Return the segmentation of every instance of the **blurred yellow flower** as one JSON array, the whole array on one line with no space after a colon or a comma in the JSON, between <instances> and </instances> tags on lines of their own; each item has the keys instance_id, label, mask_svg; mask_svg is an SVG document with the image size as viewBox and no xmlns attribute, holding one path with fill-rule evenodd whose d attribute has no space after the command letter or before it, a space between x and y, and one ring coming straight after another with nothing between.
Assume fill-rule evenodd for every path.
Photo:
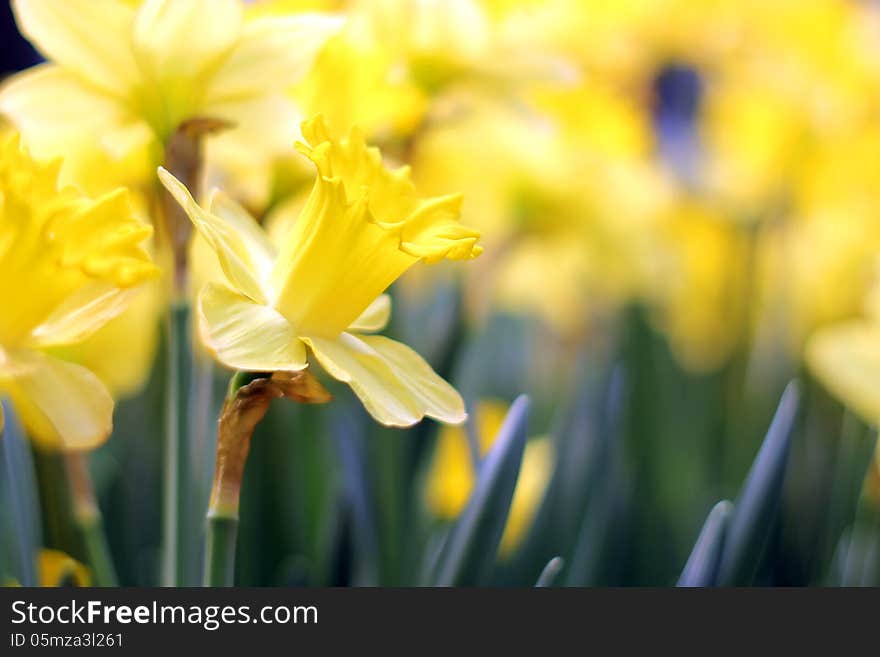
<instances>
[{"instance_id":1,"label":"blurred yellow flower","mask_svg":"<svg viewBox=\"0 0 880 657\"><path fill-rule=\"evenodd\" d=\"M91 574L85 566L65 553L57 550L49 549L42 549L39 553L37 563L37 569L40 587L56 587L65 586L86 587L91 585Z\"/></svg>"},{"instance_id":2,"label":"blurred yellow flower","mask_svg":"<svg viewBox=\"0 0 880 657\"><path fill-rule=\"evenodd\" d=\"M655 271L646 292L655 324L665 333L678 360L687 368L698 371L712 370L722 365L740 343L749 327L745 309L755 291L750 286L750 237L744 227L728 219L726 215L695 200L681 201L663 216L656 229Z\"/></svg>"},{"instance_id":3,"label":"blurred yellow flower","mask_svg":"<svg viewBox=\"0 0 880 657\"><path fill-rule=\"evenodd\" d=\"M122 166L102 173L118 181L121 174L140 182L148 180L160 162L169 139L183 122L197 118L219 119L246 127L244 131L233 130L224 140L246 139L247 148L227 144L226 151L243 155L280 142L288 144L296 137L297 114L283 92L305 74L323 40L342 26L339 18L318 14L306 14L247 18L241 0L43 0L14 0L13 5L20 29L50 61L13 77L0 94L0 110L11 117L37 156L65 155L74 178L90 181L95 163L109 160Z\"/></svg>"},{"instance_id":4,"label":"blurred yellow flower","mask_svg":"<svg viewBox=\"0 0 880 657\"><path fill-rule=\"evenodd\" d=\"M352 126L359 126L369 138L380 134L387 137L410 134L417 128L427 110L428 102L426 95L410 80L400 66L396 64L393 53L377 37L367 16L361 13L351 17L342 33L331 38L320 52L311 71L295 90L294 97L302 106L306 115L323 114L331 128L338 131L348 130Z\"/></svg>"},{"instance_id":5,"label":"blurred yellow flower","mask_svg":"<svg viewBox=\"0 0 880 657\"><path fill-rule=\"evenodd\" d=\"M116 400L138 394L147 381L158 349L160 318L163 308L162 287L160 281L148 281L133 290L128 305L122 312L81 342L58 349L57 353L65 359L82 365L93 372L105 385Z\"/></svg>"},{"instance_id":6,"label":"blurred yellow flower","mask_svg":"<svg viewBox=\"0 0 880 657\"><path fill-rule=\"evenodd\" d=\"M91 371L53 356L55 350L83 341L126 308L133 287L158 273L142 244L152 230L133 216L126 190L117 190L92 201L71 187L58 189L59 162L42 165L21 149L17 135L0 140L0 283L4 290L5 311L0 317L0 390L12 400L31 436L45 447L87 449L98 445L111 434L113 402L108 392Z\"/></svg>"},{"instance_id":7,"label":"blurred yellow flower","mask_svg":"<svg viewBox=\"0 0 880 657\"><path fill-rule=\"evenodd\" d=\"M458 222L461 196L418 198L407 169L385 169L378 149L367 147L361 135L354 130L349 138L333 138L320 116L303 124L302 131L308 144L298 144L299 150L313 161L319 173L303 211L278 249L245 210L219 191L213 194L207 211L196 204L184 186L162 168L159 177L188 214L217 257L226 280L206 285L199 294L200 332L205 343L223 365L245 371L297 371L307 367L307 346L332 377L349 384L376 420L390 426L409 426L426 415L445 422L462 422L466 417L462 398L411 349L385 337L367 334L384 329L390 314L390 299L382 293L415 262L473 258L479 254L478 233Z\"/></svg>"},{"instance_id":8,"label":"blurred yellow flower","mask_svg":"<svg viewBox=\"0 0 880 657\"><path fill-rule=\"evenodd\" d=\"M806 361L815 377L846 405L861 416L865 422L873 425L880 422L880 286L877 286L868 300L865 317L831 325L815 332L807 342L805 352Z\"/></svg>"},{"instance_id":9,"label":"blurred yellow flower","mask_svg":"<svg viewBox=\"0 0 880 657\"><path fill-rule=\"evenodd\" d=\"M466 200L462 208L464 220L478 228L490 246L491 255L469 272L468 292L484 290L492 307L514 312L536 314L566 338L581 336L594 314L602 315L633 296L644 276L646 250L654 248L647 226L668 202L668 185L647 160L651 149L650 128L632 105L599 84L562 88L534 87L528 95L532 104L513 106L478 93L458 95L459 111L453 119L427 127L421 135L412 163L419 185L430 192L450 188L462 189Z\"/></svg>"},{"instance_id":10,"label":"blurred yellow flower","mask_svg":"<svg viewBox=\"0 0 880 657\"><path fill-rule=\"evenodd\" d=\"M427 505L438 517L448 520L454 519L462 512L475 486L476 476L465 430L460 427L443 427L438 438L435 454L428 473L425 492ZM526 447L519 476L500 547L501 554L510 554L518 545L530 527L552 472L553 462L553 448L549 438L541 437L530 441ZM508 408L507 404L493 400L482 400L476 406L476 430L481 456L485 456L493 444L504 421Z\"/></svg>"}]
</instances>

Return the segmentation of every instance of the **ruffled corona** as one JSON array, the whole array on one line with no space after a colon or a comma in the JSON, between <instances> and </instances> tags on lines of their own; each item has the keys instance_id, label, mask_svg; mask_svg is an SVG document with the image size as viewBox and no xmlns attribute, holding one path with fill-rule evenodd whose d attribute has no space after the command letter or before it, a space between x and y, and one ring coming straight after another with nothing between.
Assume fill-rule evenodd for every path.
<instances>
[{"instance_id":1,"label":"ruffled corona","mask_svg":"<svg viewBox=\"0 0 880 657\"><path fill-rule=\"evenodd\" d=\"M158 273L142 244L152 230L133 216L125 190L118 190L91 201L72 188L57 188L58 163L40 164L20 148L17 134L0 140L0 284L4 290L4 312L0 317L0 390L11 397L32 436L49 447L91 448L110 435L112 399L97 378L83 367L53 357L45 352L83 341L125 308L131 290L139 283Z\"/></svg>"},{"instance_id":2,"label":"ruffled corona","mask_svg":"<svg viewBox=\"0 0 880 657\"><path fill-rule=\"evenodd\" d=\"M350 385L377 421L394 426L409 426L426 415L453 424L465 420L462 398L409 347L380 336L364 335L384 328L390 312L389 298L382 293L415 262L473 258L481 252L477 232L458 223L461 196L419 198L405 168L390 170L384 167L379 150L368 147L357 131L342 140L332 137L320 116L302 125L307 143L298 146L316 165L318 174L312 193L297 221L276 247L246 211L218 191L213 194L207 211L196 204L184 186L166 171L160 169L160 178L188 214L217 257L226 281L207 285L198 296L202 338L220 362L232 368L253 371L296 371L307 367L307 347L332 376Z\"/></svg>"}]
</instances>

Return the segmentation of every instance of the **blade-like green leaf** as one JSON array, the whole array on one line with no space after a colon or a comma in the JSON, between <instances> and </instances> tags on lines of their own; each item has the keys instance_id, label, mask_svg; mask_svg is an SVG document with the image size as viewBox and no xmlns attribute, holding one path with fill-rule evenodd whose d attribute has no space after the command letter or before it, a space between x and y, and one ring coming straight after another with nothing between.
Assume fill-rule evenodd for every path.
<instances>
[{"instance_id":1,"label":"blade-like green leaf","mask_svg":"<svg viewBox=\"0 0 880 657\"><path fill-rule=\"evenodd\" d=\"M497 438L482 463L474 491L465 509L451 530L439 560L434 583L439 586L451 586L477 583L495 557L507 519L520 468L527 435L527 424L530 402L524 395L517 398L511 407Z\"/></svg>"},{"instance_id":2,"label":"blade-like green leaf","mask_svg":"<svg viewBox=\"0 0 880 657\"><path fill-rule=\"evenodd\" d=\"M724 586L745 584L750 581L756 569L758 560L767 538L781 495L789 457L791 441L799 403L799 391L796 383L792 382L787 386L769 430L742 489L727 530L718 573L717 584Z\"/></svg>"},{"instance_id":3,"label":"blade-like green leaf","mask_svg":"<svg viewBox=\"0 0 880 657\"><path fill-rule=\"evenodd\" d=\"M734 508L730 501L724 500L715 505L708 515L677 584L680 587L702 587L711 586L715 584L727 527Z\"/></svg>"},{"instance_id":4,"label":"blade-like green leaf","mask_svg":"<svg viewBox=\"0 0 880 657\"><path fill-rule=\"evenodd\" d=\"M551 559L546 565L542 571L534 587L549 587L553 585L557 577L563 568L565 564L564 560L558 556Z\"/></svg>"},{"instance_id":5,"label":"blade-like green leaf","mask_svg":"<svg viewBox=\"0 0 880 657\"><path fill-rule=\"evenodd\" d=\"M374 504L366 474L366 458L363 447L364 438L362 429L363 425L347 414L339 413L335 417L331 425L343 472L343 502L349 509L352 525L353 541L356 547L354 551L354 583L359 586L376 586L379 582L379 540L376 534L376 522Z\"/></svg>"},{"instance_id":6,"label":"blade-like green leaf","mask_svg":"<svg viewBox=\"0 0 880 657\"><path fill-rule=\"evenodd\" d=\"M17 567L14 572L23 586L34 586L38 585L35 567L34 558L42 542L40 534L40 515L36 481L31 453L21 426L10 404L3 401L5 425L0 446L2 452L6 489L2 492L9 502L17 547L13 560Z\"/></svg>"}]
</instances>

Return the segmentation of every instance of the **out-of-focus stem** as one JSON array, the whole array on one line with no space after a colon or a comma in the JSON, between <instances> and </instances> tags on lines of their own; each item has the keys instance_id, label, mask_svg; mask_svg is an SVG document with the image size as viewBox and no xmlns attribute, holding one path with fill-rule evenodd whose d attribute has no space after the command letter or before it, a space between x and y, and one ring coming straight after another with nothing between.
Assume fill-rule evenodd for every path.
<instances>
[{"instance_id":1,"label":"out-of-focus stem","mask_svg":"<svg viewBox=\"0 0 880 657\"><path fill-rule=\"evenodd\" d=\"M190 480L190 464L189 415L193 362L191 345L188 267L188 246L192 228L189 218L169 194L160 189L157 208L157 235L172 259L171 303L166 324L166 364L167 374L165 394L164 496L162 584L166 586L189 585L187 567L190 553L187 529L192 526L192 514L186 512L191 497L184 488ZM205 135L228 127L227 123L209 118L195 118L181 124L167 142L164 166L191 191L194 197L199 198L203 166L202 139Z\"/></svg>"},{"instance_id":2,"label":"out-of-focus stem","mask_svg":"<svg viewBox=\"0 0 880 657\"><path fill-rule=\"evenodd\" d=\"M167 326L167 350L165 400L164 499L163 517L164 521L163 565L162 582L164 586L178 586L186 583L184 569L187 552L185 538L189 519L186 510L188 497L184 489L188 480L189 467L187 430L192 356L189 332L190 307L188 301L180 300L171 305Z\"/></svg>"},{"instance_id":3,"label":"out-of-focus stem","mask_svg":"<svg viewBox=\"0 0 880 657\"><path fill-rule=\"evenodd\" d=\"M104 532L102 515L95 500L93 485L87 462L87 455L79 452L71 452L64 455L72 501L74 521L81 535L86 552L87 559L93 574L94 582L97 586L118 586L118 580Z\"/></svg>"}]
</instances>

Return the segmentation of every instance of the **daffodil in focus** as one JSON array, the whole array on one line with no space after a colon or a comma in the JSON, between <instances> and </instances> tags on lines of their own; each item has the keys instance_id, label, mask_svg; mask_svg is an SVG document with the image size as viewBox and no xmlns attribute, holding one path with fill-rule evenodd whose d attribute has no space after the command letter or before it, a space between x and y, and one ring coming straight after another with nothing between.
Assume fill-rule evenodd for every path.
<instances>
[{"instance_id":1,"label":"daffodil in focus","mask_svg":"<svg viewBox=\"0 0 880 657\"><path fill-rule=\"evenodd\" d=\"M300 151L312 160L319 172L310 197L297 221L277 248L253 219L222 192L213 192L207 210L197 205L185 187L164 169L158 174L216 254L225 279L205 286L199 294L198 306L201 337L220 363L237 370L261 372L296 372L308 367L308 350L332 377L349 384L376 420L390 426L410 426L427 415L443 422L460 423L467 417L460 395L436 374L422 358L406 346L374 333L383 329L390 315L390 299L382 293L404 272L419 261L434 262L444 259L469 259L479 255L478 232L459 224L460 195L420 199L410 179L408 169L387 170L377 149L369 148L356 130L347 138L333 138L320 116L302 125L307 144L299 144Z\"/></svg>"},{"instance_id":2,"label":"daffodil in focus","mask_svg":"<svg viewBox=\"0 0 880 657\"><path fill-rule=\"evenodd\" d=\"M135 286L158 273L142 244L152 230L134 217L125 190L117 190L92 201L73 188L58 188L58 162L40 164L21 148L16 134L0 140L0 286L4 291L4 311L0 317L0 394L9 396L31 436L46 448L89 449L104 441L111 433L113 401L104 384L88 369L56 357L57 352L86 339L124 309Z\"/></svg>"},{"instance_id":3,"label":"daffodil in focus","mask_svg":"<svg viewBox=\"0 0 880 657\"><path fill-rule=\"evenodd\" d=\"M161 161L170 138L184 122L194 119L218 119L243 129L230 131L225 151L244 156L292 141L296 136L297 113L283 91L306 73L319 46L342 25L339 18L323 14L299 14L249 18L241 0L16 0L13 5L20 30L49 60L12 78L0 95L0 112L9 115L38 157L65 155L69 174L92 181L96 162L112 162L115 166L103 174L144 182Z\"/></svg>"},{"instance_id":4,"label":"daffodil in focus","mask_svg":"<svg viewBox=\"0 0 880 657\"><path fill-rule=\"evenodd\" d=\"M426 484L426 503L433 513L442 519L453 520L460 514L466 505L476 483L476 474L465 430L459 427L445 427L441 430ZM529 441L526 447L517 484L500 546L501 554L510 554L518 545L530 527L552 472L553 460L553 448L548 438L542 437ZM477 431L481 458L488 452L495 440L504 421L508 409L506 404L492 400L484 400L477 405L476 413Z\"/></svg>"}]
</instances>

